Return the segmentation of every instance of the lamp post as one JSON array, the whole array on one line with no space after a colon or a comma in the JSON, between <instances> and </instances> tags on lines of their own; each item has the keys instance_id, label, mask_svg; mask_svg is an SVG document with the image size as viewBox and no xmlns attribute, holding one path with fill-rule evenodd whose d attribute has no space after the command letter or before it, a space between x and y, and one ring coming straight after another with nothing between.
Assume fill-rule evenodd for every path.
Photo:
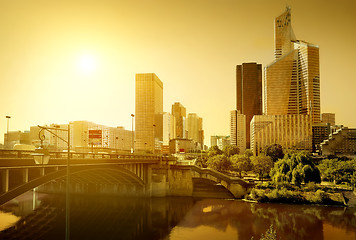
<instances>
[{"instance_id":1,"label":"lamp post","mask_svg":"<svg viewBox=\"0 0 356 240\"><path fill-rule=\"evenodd\" d=\"M6 116L7 122L7 132L6 136L7 134L6 143L6 148L9 148L9 119L12 117L10 116Z\"/></svg>"},{"instance_id":2,"label":"lamp post","mask_svg":"<svg viewBox=\"0 0 356 240\"><path fill-rule=\"evenodd\" d=\"M133 114L131 114L132 120L132 142L131 153L134 153L134 134L133 127L134 119L135 115Z\"/></svg>"},{"instance_id":3,"label":"lamp post","mask_svg":"<svg viewBox=\"0 0 356 240\"><path fill-rule=\"evenodd\" d=\"M66 175L66 227L65 240L69 240L70 226L70 215L69 217L70 209L70 191L69 187L70 177L70 124L68 124L68 129L61 129L57 127L53 128L54 127L46 127L38 125L39 128L41 129L40 132L44 130L48 131L49 132L57 137L66 143L67 143L67 149L68 151L66 167L67 168ZM68 134L68 139L66 140L59 136L51 130L55 130L57 133L57 130L62 131L66 131ZM41 138L41 142L42 144L42 140Z\"/></svg>"},{"instance_id":4,"label":"lamp post","mask_svg":"<svg viewBox=\"0 0 356 240\"><path fill-rule=\"evenodd\" d=\"M154 154L156 149L155 147L156 143L155 138L155 129L156 125L154 123L153 126L153 149L152 153Z\"/></svg>"}]
</instances>

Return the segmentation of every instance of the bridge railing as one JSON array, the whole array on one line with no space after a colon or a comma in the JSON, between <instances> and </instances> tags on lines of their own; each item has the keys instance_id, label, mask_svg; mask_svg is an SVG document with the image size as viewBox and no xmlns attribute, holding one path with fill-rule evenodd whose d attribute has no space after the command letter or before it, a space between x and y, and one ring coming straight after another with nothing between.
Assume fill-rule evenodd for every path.
<instances>
[{"instance_id":1,"label":"bridge railing","mask_svg":"<svg viewBox=\"0 0 356 240\"><path fill-rule=\"evenodd\" d=\"M207 174L217 179L222 180L226 182L231 183L237 182L239 183L250 184L242 178L238 177L233 177L217 171L209 168L201 168L195 165L190 167L192 170L200 174Z\"/></svg>"},{"instance_id":2,"label":"bridge railing","mask_svg":"<svg viewBox=\"0 0 356 240\"><path fill-rule=\"evenodd\" d=\"M93 159L124 160L148 160L165 162L167 164L171 164L176 161L176 158L172 156L158 155L133 154L106 153L83 153L71 152L69 157L73 160L78 159ZM9 160L34 159L34 151L18 150L0 150L0 161ZM65 152L49 152L50 159L67 159L69 153Z\"/></svg>"}]
</instances>

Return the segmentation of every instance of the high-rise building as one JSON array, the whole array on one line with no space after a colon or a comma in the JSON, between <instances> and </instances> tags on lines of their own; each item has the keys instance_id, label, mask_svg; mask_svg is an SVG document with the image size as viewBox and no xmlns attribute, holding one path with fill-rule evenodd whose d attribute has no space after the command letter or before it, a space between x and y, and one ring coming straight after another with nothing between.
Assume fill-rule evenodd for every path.
<instances>
[{"instance_id":1,"label":"high-rise building","mask_svg":"<svg viewBox=\"0 0 356 240\"><path fill-rule=\"evenodd\" d=\"M246 132L246 147L249 148L250 144L250 134L249 136L250 128L250 122L254 115L262 115L262 65L255 63L244 63L241 65L236 65L236 74L237 106L237 110L242 114L246 116L245 126Z\"/></svg>"},{"instance_id":2,"label":"high-rise building","mask_svg":"<svg viewBox=\"0 0 356 240\"><path fill-rule=\"evenodd\" d=\"M174 119L173 135L171 139L180 138L184 138L188 137L186 135L185 123L186 119L186 109L181 103L177 102L176 102L172 105L172 109L171 113Z\"/></svg>"},{"instance_id":3,"label":"high-rise building","mask_svg":"<svg viewBox=\"0 0 356 240\"><path fill-rule=\"evenodd\" d=\"M251 122L251 149L255 155L259 155L266 146L277 143L286 149L305 150L312 151L312 127L311 120L309 115L300 115L302 114L294 115L255 115Z\"/></svg>"},{"instance_id":4,"label":"high-rise building","mask_svg":"<svg viewBox=\"0 0 356 240\"><path fill-rule=\"evenodd\" d=\"M234 145L238 147L240 151L240 153L243 153L246 149L246 138L247 134L249 137L250 133L246 133L246 116L242 114L238 110L234 110L230 112L230 141L231 145Z\"/></svg>"},{"instance_id":5,"label":"high-rise building","mask_svg":"<svg viewBox=\"0 0 356 240\"><path fill-rule=\"evenodd\" d=\"M320 85L319 62L319 46L302 41L296 40L291 25L291 9L287 8L285 12L275 19L275 61L265 67L264 90L264 114L271 115L300 114L304 114L311 115L311 119L312 123L320 123Z\"/></svg>"},{"instance_id":6,"label":"high-rise building","mask_svg":"<svg viewBox=\"0 0 356 240\"><path fill-rule=\"evenodd\" d=\"M202 149L204 145L204 135L202 127L202 118L201 118L195 113L189 113L187 119L187 128L188 138L193 140L195 142L199 143L201 148L199 149Z\"/></svg>"},{"instance_id":7,"label":"high-rise building","mask_svg":"<svg viewBox=\"0 0 356 240\"><path fill-rule=\"evenodd\" d=\"M327 124L328 122L331 126L335 126L336 125L335 120L335 113L322 113L321 118L322 123Z\"/></svg>"},{"instance_id":8,"label":"high-rise building","mask_svg":"<svg viewBox=\"0 0 356 240\"><path fill-rule=\"evenodd\" d=\"M139 151L159 152L161 149L163 134L163 84L159 78L153 73L143 73L141 74L136 74L135 111L135 122L136 138L135 149Z\"/></svg>"}]
</instances>

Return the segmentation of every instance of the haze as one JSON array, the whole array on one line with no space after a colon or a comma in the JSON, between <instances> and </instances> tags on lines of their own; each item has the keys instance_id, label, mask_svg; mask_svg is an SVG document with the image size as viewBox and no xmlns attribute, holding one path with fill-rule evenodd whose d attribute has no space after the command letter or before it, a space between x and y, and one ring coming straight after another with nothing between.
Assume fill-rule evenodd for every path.
<instances>
[{"instance_id":1,"label":"haze","mask_svg":"<svg viewBox=\"0 0 356 240\"><path fill-rule=\"evenodd\" d=\"M187 108L187 112L194 112L203 118L203 128L205 132L205 144L210 144L210 135L229 135L229 112L234 109L236 100L235 66L244 62L262 63L263 67L273 61L274 18L283 12L288 4L292 10L292 26L298 39L319 45L320 49L321 112L335 112L336 123L356 128L356 102L354 98L356 83L354 68L356 29L353 25L356 21L356 2L352 0L329 1L325 0L272 1L212 0L121 0L50 1L42 0L19 0L11 1L1 0L0 5L0 137L1 143L6 129L6 115L10 115L10 130L27 130L31 126L40 124L61 123L78 120L86 120L110 126L123 126L127 129L131 128L131 113L135 113L135 73L154 72L164 83L164 111L170 112L173 102L180 102Z\"/></svg>"}]
</instances>

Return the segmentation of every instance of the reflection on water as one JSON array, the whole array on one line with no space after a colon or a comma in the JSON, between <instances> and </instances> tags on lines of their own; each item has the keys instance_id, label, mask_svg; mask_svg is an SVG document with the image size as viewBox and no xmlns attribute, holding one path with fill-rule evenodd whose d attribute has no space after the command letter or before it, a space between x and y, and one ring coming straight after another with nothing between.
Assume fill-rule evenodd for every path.
<instances>
[{"instance_id":1,"label":"reflection on water","mask_svg":"<svg viewBox=\"0 0 356 240\"><path fill-rule=\"evenodd\" d=\"M221 239L257 239L273 224L278 236L282 239L336 239L356 239L356 209L349 209L319 206L292 205L280 204L258 204L239 201L214 199L198 200L177 197L167 198L131 198L95 196L71 196L70 233L72 239L162 239L169 240L192 239L196 240ZM33 202L32 193L30 193L0 207L1 211L12 213L11 217L20 216L21 220L10 228L0 233L0 239L64 239L65 231L65 196L36 194ZM33 210L34 205L37 209Z\"/></svg>"},{"instance_id":2,"label":"reflection on water","mask_svg":"<svg viewBox=\"0 0 356 240\"><path fill-rule=\"evenodd\" d=\"M226 239L251 239L252 235L255 239L259 239L269 227L272 224L276 230L277 236L283 239L334 239L336 231L339 239L356 239L356 209L350 209L335 207L297 205L277 204L258 204L239 201L219 200L214 200L210 199L197 202L180 223L171 231L169 239L173 240L184 239L218 239L219 235Z\"/></svg>"}]
</instances>

